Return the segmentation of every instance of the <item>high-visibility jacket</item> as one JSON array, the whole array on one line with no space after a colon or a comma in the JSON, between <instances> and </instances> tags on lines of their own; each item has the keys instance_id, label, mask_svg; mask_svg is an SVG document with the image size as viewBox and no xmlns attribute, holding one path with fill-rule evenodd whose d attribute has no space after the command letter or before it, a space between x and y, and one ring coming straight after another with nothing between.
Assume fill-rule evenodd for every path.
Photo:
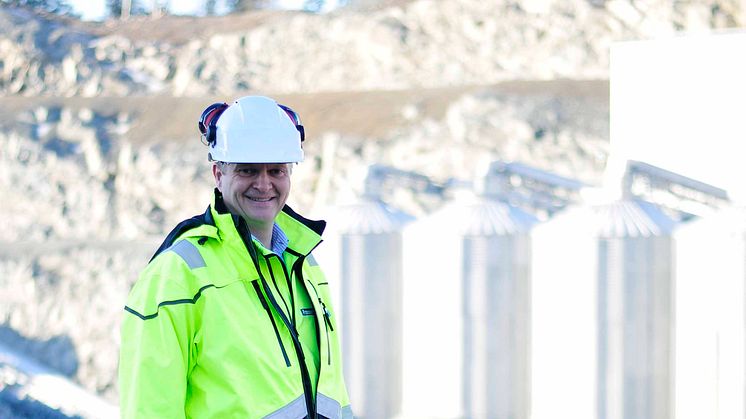
<instances>
[{"instance_id":1,"label":"high-visibility jacket","mask_svg":"<svg viewBox=\"0 0 746 419\"><path fill-rule=\"evenodd\" d=\"M290 240L284 256L285 265L274 255L253 243L245 221L228 213L218 191L213 202L204 214L182 222L169 236L134 285L128 298L122 323L119 374L121 418L351 418L352 414L343 378L338 332L327 282L310 252L320 243L325 222L305 219L286 206L275 221ZM314 395L303 348L293 322L295 316L282 304L274 281L289 283L303 283L313 304L311 317L316 323L319 363L319 376Z\"/></svg>"}]
</instances>

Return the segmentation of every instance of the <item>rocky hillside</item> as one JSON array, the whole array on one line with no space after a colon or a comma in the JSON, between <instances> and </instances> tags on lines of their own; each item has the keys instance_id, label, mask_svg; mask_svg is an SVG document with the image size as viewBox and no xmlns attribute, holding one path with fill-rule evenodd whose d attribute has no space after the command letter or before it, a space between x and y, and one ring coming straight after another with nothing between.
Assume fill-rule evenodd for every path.
<instances>
[{"instance_id":1,"label":"rocky hillside","mask_svg":"<svg viewBox=\"0 0 746 419\"><path fill-rule=\"evenodd\" d=\"M27 11L14 9L0 11L0 92L13 95L110 96L158 93L177 96L233 95L238 91L309 92L455 86L467 84L491 84L517 78L530 80L607 78L609 43L620 40L645 38L687 30L743 26L746 15L739 0L670 1L590 0L463 1L457 0L421 0L396 3L384 9L363 12L342 10L325 16L302 13L265 12L239 16L204 18L169 17L157 20L135 20L122 24L91 25L34 16Z\"/></svg>"},{"instance_id":2,"label":"rocky hillside","mask_svg":"<svg viewBox=\"0 0 746 419\"><path fill-rule=\"evenodd\" d=\"M112 400L116 400L115 372L119 337L117 327L126 293L165 231L182 218L204 210L212 185L205 150L196 133L196 118L207 104L252 92L268 93L299 110L308 131L307 160L295 170L293 205L308 213L360 193L368 163L381 163L422 173L441 183L452 177L471 180L486 163L494 159L517 160L594 184L606 161L608 141L608 55L612 41L667 35L677 31L744 26L746 12L736 0L671 1L499 0L390 1L388 6L367 10L343 10L328 15L282 12L262 12L240 16L201 18L178 17L95 24L37 15L22 9L0 8L0 216L4 221L0 250L0 340L18 350L30 354ZM431 203L413 193L393 196L391 203L415 215L429 211Z\"/></svg>"}]
</instances>

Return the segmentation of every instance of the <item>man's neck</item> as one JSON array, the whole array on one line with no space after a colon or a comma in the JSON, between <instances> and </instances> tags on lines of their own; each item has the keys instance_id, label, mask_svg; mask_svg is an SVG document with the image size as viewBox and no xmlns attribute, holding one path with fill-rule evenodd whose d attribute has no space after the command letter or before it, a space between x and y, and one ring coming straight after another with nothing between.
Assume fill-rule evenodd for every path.
<instances>
[{"instance_id":1,"label":"man's neck","mask_svg":"<svg viewBox=\"0 0 746 419\"><path fill-rule=\"evenodd\" d=\"M274 223L267 226L261 225L262 226L253 225L249 225L250 233L266 248L271 250L271 243L273 231L273 227Z\"/></svg>"}]
</instances>

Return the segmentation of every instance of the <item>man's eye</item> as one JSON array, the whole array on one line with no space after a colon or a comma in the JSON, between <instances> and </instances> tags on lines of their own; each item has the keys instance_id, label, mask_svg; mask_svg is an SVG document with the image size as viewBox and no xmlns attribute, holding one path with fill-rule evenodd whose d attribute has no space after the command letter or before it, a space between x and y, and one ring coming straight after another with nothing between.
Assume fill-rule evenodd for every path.
<instances>
[{"instance_id":1,"label":"man's eye","mask_svg":"<svg viewBox=\"0 0 746 419\"><path fill-rule=\"evenodd\" d=\"M285 173L284 170L280 169L272 169L271 168L270 173L272 176L277 176L281 175Z\"/></svg>"},{"instance_id":2,"label":"man's eye","mask_svg":"<svg viewBox=\"0 0 746 419\"><path fill-rule=\"evenodd\" d=\"M253 169L237 169L237 173L242 176L249 176L254 175L256 171Z\"/></svg>"}]
</instances>

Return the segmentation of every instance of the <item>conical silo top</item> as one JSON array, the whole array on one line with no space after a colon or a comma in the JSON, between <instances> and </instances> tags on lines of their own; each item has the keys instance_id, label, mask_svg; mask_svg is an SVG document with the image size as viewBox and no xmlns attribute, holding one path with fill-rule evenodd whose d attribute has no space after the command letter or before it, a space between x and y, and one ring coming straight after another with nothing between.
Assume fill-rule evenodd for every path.
<instances>
[{"instance_id":1,"label":"conical silo top","mask_svg":"<svg viewBox=\"0 0 746 419\"><path fill-rule=\"evenodd\" d=\"M569 209L551 219L549 223L553 224L568 225L579 233L583 232L602 238L654 237L670 234L676 225L675 221L668 216L656 205L642 200L616 200L611 202L591 205L585 205Z\"/></svg>"},{"instance_id":2,"label":"conical silo top","mask_svg":"<svg viewBox=\"0 0 746 419\"><path fill-rule=\"evenodd\" d=\"M537 222L537 218L521 209L499 201L479 196L461 196L423 220L422 223L432 223L434 227L450 230L462 235L478 235L482 236L503 235L511 235L528 232Z\"/></svg>"},{"instance_id":3,"label":"conical silo top","mask_svg":"<svg viewBox=\"0 0 746 419\"><path fill-rule=\"evenodd\" d=\"M345 234L378 234L395 232L400 231L404 225L414 219L412 216L392 208L388 206L379 200L366 198L363 198L356 202L337 206L330 210L327 218L329 227L338 233Z\"/></svg>"}]
</instances>

